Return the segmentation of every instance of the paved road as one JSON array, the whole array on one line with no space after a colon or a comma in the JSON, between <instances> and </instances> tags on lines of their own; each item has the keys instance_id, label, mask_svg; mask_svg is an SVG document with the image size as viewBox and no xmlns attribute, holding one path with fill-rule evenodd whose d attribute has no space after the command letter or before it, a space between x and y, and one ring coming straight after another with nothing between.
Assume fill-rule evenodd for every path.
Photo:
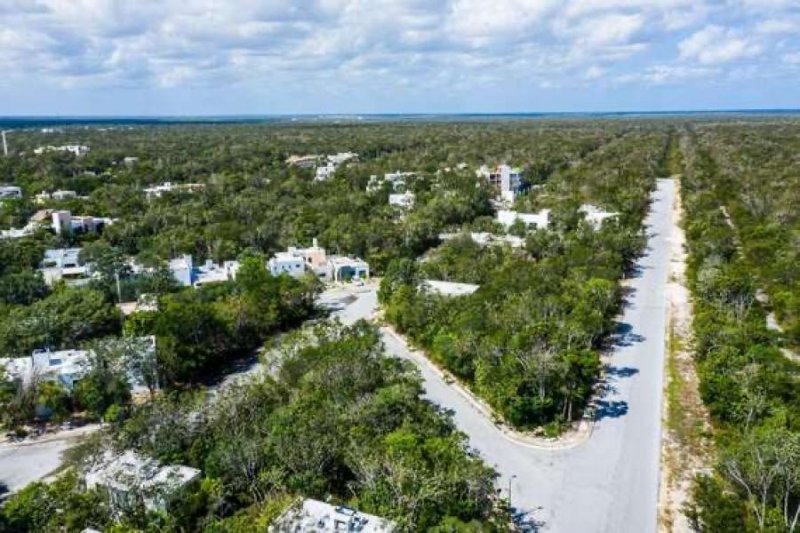
<instances>
[{"instance_id":1,"label":"paved road","mask_svg":"<svg viewBox=\"0 0 800 533\"><path fill-rule=\"evenodd\" d=\"M62 453L77 443L81 437L96 430L100 426L94 424L58 433L54 435L46 435L34 440L27 440L22 443L0 442L0 483L4 484L7 491L13 492L21 489L29 483L42 479L60 467L62 463Z\"/></svg>"},{"instance_id":2,"label":"paved road","mask_svg":"<svg viewBox=\"0 0 800 533\"><path fill-rule=\"evenodd\" d=\"M446 383L428 365L420 365L428 399L453 411L457 426L468 435L471 445L501 474L497 485L507 494L510 478L512 505L525 516L532 530L582 533L586 532L645 533L656 531L661 431L661 409L666 321L665 291L668 273L669 249L668 243L673 225L671 208L675 192L672 180L659 180L653 199L652 210L646 221L650 237L648 251L640 262L640 276L631 280L632 293L621 319L621 329L625 334L609 358L609 390L602 399L597 422L589 439L572 448L557 450L538 449L510 441L460 393ZM370 316L377 305L375 291L364 291L351 303L337 313L345 323ZM414 360L413 356L402 342L384 331L384 341L390 354Z\"/></svg>"}]
</instances>

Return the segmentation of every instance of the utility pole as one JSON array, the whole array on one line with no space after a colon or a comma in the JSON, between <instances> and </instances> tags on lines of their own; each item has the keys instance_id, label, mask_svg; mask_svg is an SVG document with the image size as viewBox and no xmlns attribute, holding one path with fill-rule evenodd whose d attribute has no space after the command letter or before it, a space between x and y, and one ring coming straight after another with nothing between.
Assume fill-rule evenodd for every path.
<instances>
[{"instance_id":1,"label":"utility pole","mask_svg":"<svg viewBox=\"0 0 800 533\"><path fill-rule=\"evenodd\" d=\"M4 156L8 156L8 148L6 136L6 131L4 130L1 132Z\"/></svg>"}]
</instances>

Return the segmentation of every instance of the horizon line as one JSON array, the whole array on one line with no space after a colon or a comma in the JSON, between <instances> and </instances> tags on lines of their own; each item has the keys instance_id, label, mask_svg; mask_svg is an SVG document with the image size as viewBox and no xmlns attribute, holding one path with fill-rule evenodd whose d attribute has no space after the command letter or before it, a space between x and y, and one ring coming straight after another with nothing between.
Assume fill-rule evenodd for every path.
<instances>
[{"instance_id":1,"label":"horizon line","mask_svg":"<svg viewBox=\"0 0 800 533\"><path fill-rule=\"evenodd\" d=\"M748 113L800 113L800 107L796 108L711 108L707 109L631 110L557 111L464 111L450 112L446 111L406 112L352 112L248 113L198 114L87 114L0 114L0 120L39 119L160 119L202 118L276 118L313 117L355 117L410 116L524 116L563 115L620 115L643 114L705 114Z\"/></svg>"}]
</instances>

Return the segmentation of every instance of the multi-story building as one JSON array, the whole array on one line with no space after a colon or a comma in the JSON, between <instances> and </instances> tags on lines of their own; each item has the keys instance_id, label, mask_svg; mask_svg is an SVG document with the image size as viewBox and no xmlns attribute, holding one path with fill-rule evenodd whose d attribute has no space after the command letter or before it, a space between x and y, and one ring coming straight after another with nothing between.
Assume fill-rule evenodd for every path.
<instances>
[{"instance_id":1,"label":"multi-story building","mask_svg":"<svg viewBox=\"0 0 800 533\"><path fill-rule=\"evenodd\" d=\"M503 164L491 169L486 166L480 167L477 172L478 176L484 178L494 188L499 191L501 197L506 201L513 202L517 193L520 191L522 184L522 170L519 168L513 168L505 164Z\"/></svg>"},{"instance_id":2,"label":"multi-story building","mask_svg":"<svg viewBox=\"0 0 800 533\"><path fill-rule=\"evenodd\" d=\"M45 251L39 270L42 274L45 282L50 285L62 280L69 285L76 286L85 284L89 282L92 273L90 264L81 264L79 260L80 248L68 248L66 249L49 249Z\"/></svg>"},{"instance_id":3,"label":"multi-story building","mask_svg":"<svg viewBox=\"0 0 800 533\"><path fill-rule=\"evenodd\" d=\"M101 217L87 216L73 216L69 210L59 210L52 213L52 227L56 234L81 233L95 231L100 231L104 227L113 223L113 219Z\"/></svg>"}]
</instances>

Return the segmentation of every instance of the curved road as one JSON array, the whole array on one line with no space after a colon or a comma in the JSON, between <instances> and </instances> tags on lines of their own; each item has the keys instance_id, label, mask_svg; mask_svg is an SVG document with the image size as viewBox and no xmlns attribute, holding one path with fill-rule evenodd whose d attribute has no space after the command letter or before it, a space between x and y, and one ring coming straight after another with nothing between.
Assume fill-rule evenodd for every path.
<instances>
[{"instance_id":1,"label":"curved road","mask_svg":"<svg viewBox=\"0 0 800 533\"><path fill-rule=\"evenodd\" d=\"M674 183L669 179L661 179L653 196L651 211L645 222L649 237L648 250L639 263L639 275L628 282L631 292L621 320L619 341L608 359L608 386L600 400L596 423L590 437L578 445L564 449L539 449L511 441L462 394L446 383L429 365L419 364L428 398L453 412L456 425L469 436L470 444L499 472L498 487L507 496L510 479L512 504L530 531L641 533L655 532L656 528L661 434L661 411L666 321L666 290L669 256L669 241L675 223L672 214ZM359 292L355 300L337 313L345 323L370 317L377 306L375 291ZM385 331L383 336L387 351L396 356L416 360L407 345Z\"/></svg>"}]
</instances>

